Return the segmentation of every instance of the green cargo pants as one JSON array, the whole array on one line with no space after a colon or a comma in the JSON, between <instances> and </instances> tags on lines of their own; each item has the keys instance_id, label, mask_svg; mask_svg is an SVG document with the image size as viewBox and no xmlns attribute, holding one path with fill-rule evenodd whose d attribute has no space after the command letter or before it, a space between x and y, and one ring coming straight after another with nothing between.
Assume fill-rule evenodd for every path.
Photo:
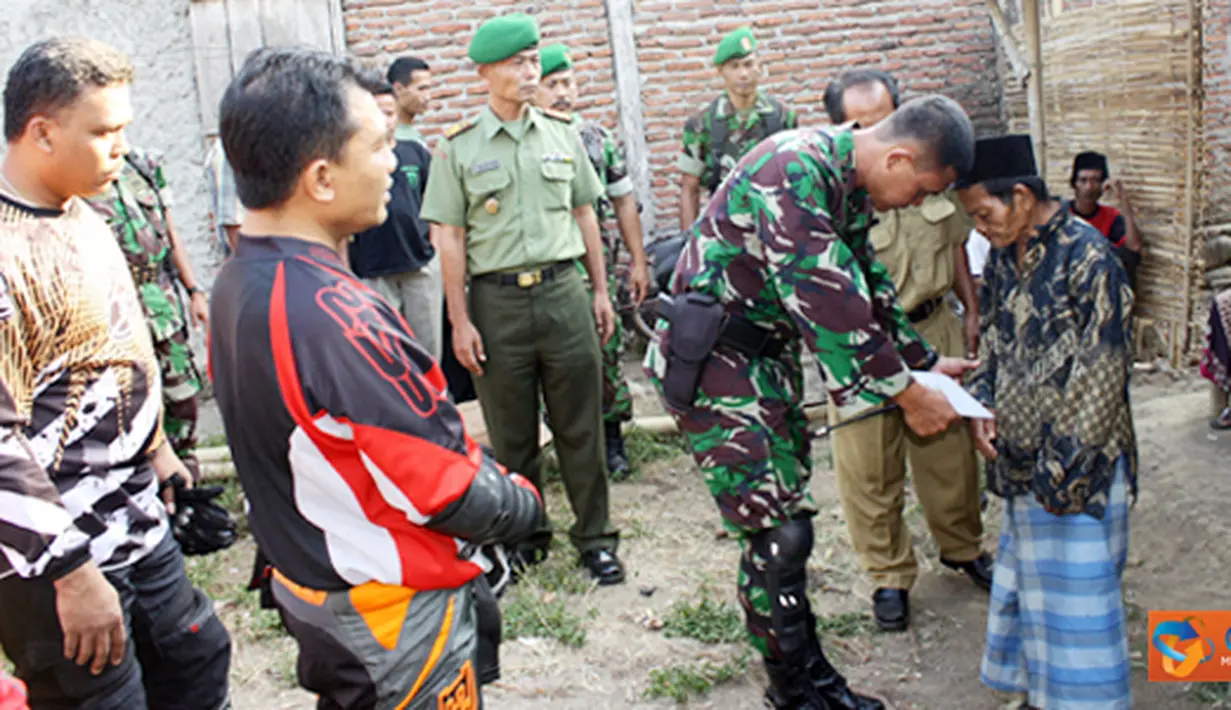
<instances>
[{"instance_id":1,"label":"green cargo pants","mask_svg":"<svg viewBox=\"0 0 1231 710\"><path fill-rule=\"evenodd\" d=\"M540 391L553 427L554 441L564 484L576 520L568 535L579 552L602 549L615 550L618 535L610 523L602 419L601 352L588 293L582 278L574 269L560 269L554 278L528 288L473 279L469 291L469 313L482 338L486 357L483 375L473 378L490 439L498 461L511 470L522 474L543 491L542 453L539 443L539 401ZM551 539L551 524L545 517L531 544L546 545Z\"/></svg>"}]
</instances>

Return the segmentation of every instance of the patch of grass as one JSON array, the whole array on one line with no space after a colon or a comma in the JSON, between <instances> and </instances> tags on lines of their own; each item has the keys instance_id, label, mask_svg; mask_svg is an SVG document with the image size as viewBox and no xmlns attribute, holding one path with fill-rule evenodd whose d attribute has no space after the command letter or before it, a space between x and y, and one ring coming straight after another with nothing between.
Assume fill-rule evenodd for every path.
<instances>
[{"instance_id":1,"label":"patch of grass","mask_svg":"<svg viewBox=\"0 0 1231 710\"><path fill-rule=\"evenodd\" d=\"M698 602L677 601L671 606L664 619L664 635L668 637L681 637L692 638L707 644L734 643L743 639L745 631L742 616L736 608L728 603L715 600L708 593L704 593Z\"/></svg>"},{"instance_id":2,"label":"patch of grass","mask_svg":"<svg viewBox=\"0 0 1231 710\"><path fill-rule=\"evenodd\" d=\"M642 518L631 517L619 524L621 540L630 540L643 539L648 537L652 534L650 525Z\"/></svg>"},{"instance_id":3,"label":"patch of grass","mask_svg":"<svg viewBox=\"0 0 1231 710\"><path fill-rule=\"evenodd\" d=\"M1188 691L1193 698L1204 704L1211 710L1223 710L1231 707L1231 683L1195 683L1190 686Z\"/></svg>"},{"instance_id":4,"label":"patch of grass","mask_svg":"<svg viewBox=\"0 0 1231 710\"><path fill-rule=\"evenodd\" d=\"M187 576L192 584L207 594L211 599L215 599L226 596L232 583L227 577L227 556L221 553L215 553L210 555L198 556L185 556L184 559Z\"/></svg>"},{"instance_id":5,"label":"patch of grass","mask_svg":"<svg viewBox=\"0 0 1231 710\"><path fill-rule=\"evenodd\" d=\"M677 434L655 434L634 427L628 429L625 435L625 445L630 465L636 475L642 467L656 461L673 459L690 452L683 437Z\"/></svg>"},{"instance_id":6,"label":"patch of grass","mask_svg":"<svg viewBox=\"0 0 1231 710\"><path fill-rule=\"evenodd\" d=\"M737 679L747 673L749 653L746 651L738 657L722 664L716 664L709 661L702 661L691 664L679 664L652 669L649 674L649 684L643 693L646 698L668 698L682 704L693 697L703 695L711 691L714 687Z\"/></svg>"},{"instance_id":7,"label":"patch of grass","mask_svg":"<svg viewBox=\"0 0 1231 710\"><path fill-rule=\"evenodd\" d=\"M537 637L553 639L567 647L578 648L583 646L586 638L585 619L594 617L598 612L585 604L582 597L594 588L595 584L582 570L571 565L567 555L556 554L545 562L526 571L502 601L504 637L508 639Z\"/></svg>"},{"instance_id":8,"label":"patch of grass","mask_svg":"<svg viewBox=\"0 0 1231 710\"><path fill-rule=\"evenodd\" d=\"M586 635L583 618L572 611L572 600L560 595L543 594L525 585L524 580L510 590L508 599L504 600L502 606L504 639L510 639L537 637L553 639L565 646L572 648L580 648L585 645Z\"/></svg>"},{"instance_id":9,"label":"patch of grass","mask_svg":"<svg viewBox=\"0 0 1231 710\"><path fill-rule=\"evenodd\" d=\"M835 614L818 617L817 622L817 631L819 635L824 636L849 637L871 633L877 630L875 623L869 614L858 612L844 612L846 613Z\"/></svg>"},{"instance_id":10,"label":"patch of grass","mask_svg":"<svg viewBox=\"0 0 1231 710\"><path fill-rule=\"evenodd\" d=\"M198 442L198 448L212 448L226 446L228 441L225 435L220 433L199 439Z\"/></svg>"},{"instance_id":11,"label":"patch of grass","mask_svg":"<svg viewBox=\"0 0 1231 710\"><path fill-rule=\"evenodd\" d=\"M227 621L233 632L243 632L252 639L257 641L275 639L290 635L283 627L278 613L274 610L270 610L259 608L259 593L241 588L237 590L232 598L231 612Z\"/></svg>"}]
</instances>

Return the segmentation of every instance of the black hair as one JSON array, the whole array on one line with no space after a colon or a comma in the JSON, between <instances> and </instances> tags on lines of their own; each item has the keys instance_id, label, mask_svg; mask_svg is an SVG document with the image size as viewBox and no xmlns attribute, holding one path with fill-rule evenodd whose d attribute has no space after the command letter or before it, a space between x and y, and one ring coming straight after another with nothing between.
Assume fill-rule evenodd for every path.
<instances>
[{"instance_id":1,"label":"black hair","mask_svg":"<svg viewBox=\"0 0 1231 710\"><path fill-rule=\"evenodd\" d=\"M990 195L999 199L1006 204L1011 204L1015 187L1020 184L1025 187L1041 202L1046 202L1049 198L1049 192L1045 180L1037 176L1022 176L1024 177L997 178L985 181L981 183Z\"/></svg>"},{"instance_id":2,"label":"black hair","mask_svg":"<svg viewBox=\"0 0 1231 710\"><path fill-rule=\"evenodd\" d=\"M251 52L226 90L220 104L220 136L235 177L237 195L248 209L263 209L283 203L288 199L301 172L311 162L322 158L336 160L356 129L350 118L348 90L361 87L354 65L345 59L320 50L304 48L258 49Z\"/></svg>"},{"instance_id":3,"label":"black hair","mask_svg":"<svg viewBox=\"0 0 1231 710\"><path fill-rule=\"evenodd\" d=\"M379 70L368 67L360 67L356 69L357 80L360 86L371 93L376 96L393 94L393 86Z\"/></svg>"},{"instance_id":4,"label":"black hair","mask_svg":"<svg viewBox=\"0 0 1231 710\"><path fill-rule=\"evenodd\" d=\"M21 137L31 119L36 115L52 113L75 102L85 90L132 83L134 71L131 61L123 52L96 40L80 37L56 37L37 42L26 49L10 69L4 89L4 134L7 141L15 141Z\"/></svg>"},{"instance_id":5,"label":"black hair","mask_svg":"<svg viewBox=\"0 0 1231 710\"><path fill-rule=\"evenodd\" d=\"M827 113L832 123L841 124L847 121L844 104L844 98L846 91L852 88L877 83L882 84L889 92L894 110L900 106L900 95L899 86L895 78L887 72L869 68L858 68L843 72L827 86L823 96L823 102Z\"/></svg>"},{"instance_id":6,"label":"black hair","mask_svg":"<svg viewBox=\"0 0 1231 710\"><path fill-rule=\"evenodd\" d=\"M1094 151L1084 151L1076 155L1073 164L1070 181L1070 185L1075 188L1079 172L1085 170L1099 170L1102 175L1101 181L1107 181L1110 177L1107 159L1105 155Z\"/></svg>"},{"instance_id":7,"label":"black hair","mask_svg":"<svg viewBox=\"0 0 1231 710\"><path fill-rule=\"evenodd\" d=\"M390 84L397 84L406 85L410 83L412 73L416 71L430 71L430 65L425 61L415 56L403 56L392 62L387 71L386 78Z\"/></svg>"},{"instance_id":8,"label":"black hair","mask_svg":"<svg viewBox=\"0 0 1231 710\"><path fill-rule=\"evenodd\" d=\"M965 112L958 103L944 96L934 94L911 99L873 129L885 140L914 140L930 147L936 162L942 167L953 167L959 181L973 169L975 154L974 128Z\"/></svg>"}]
</instances>

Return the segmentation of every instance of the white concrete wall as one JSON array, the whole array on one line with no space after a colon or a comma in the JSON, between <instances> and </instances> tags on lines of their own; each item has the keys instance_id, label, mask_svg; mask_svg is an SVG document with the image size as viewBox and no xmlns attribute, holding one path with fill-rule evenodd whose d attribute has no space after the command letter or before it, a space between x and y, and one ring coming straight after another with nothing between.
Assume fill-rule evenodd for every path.
<instances>
[{"instance_id":1,"label":"white concrete wall","mask_svg":"<svg viewBox=\"0 0 1231 710\"><path fill-rule=\"evenodd\" d=\"M197 104L191 30L189 22L189 0L0 0L0 83L19 54L34 41L59 34L80 34L104 41L131 54L137 71L133 91L136 118L127 136L132 144L163 154L176 204L173 215L199 277L209 286L221 257L208 230L208 193L202 178L203 133Z\"/></svg>"}]
</instances>

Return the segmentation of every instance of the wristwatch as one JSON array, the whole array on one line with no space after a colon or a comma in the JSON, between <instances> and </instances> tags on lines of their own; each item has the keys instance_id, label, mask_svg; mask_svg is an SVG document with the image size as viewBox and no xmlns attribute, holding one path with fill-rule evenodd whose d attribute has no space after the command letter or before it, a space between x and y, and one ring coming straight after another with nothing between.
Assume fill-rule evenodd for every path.
<instances>
[{"instance_id":1,"label":"wristwatch","mask_svg":"<svg viewBox=\"0 0 1231 710\"><path fill-rule=\"evenodd\" d=\"M206 291L198 285L196 285L187 288L188 293L192 296L197 294L206 295Z\"/></svg>"}]
</instances>

